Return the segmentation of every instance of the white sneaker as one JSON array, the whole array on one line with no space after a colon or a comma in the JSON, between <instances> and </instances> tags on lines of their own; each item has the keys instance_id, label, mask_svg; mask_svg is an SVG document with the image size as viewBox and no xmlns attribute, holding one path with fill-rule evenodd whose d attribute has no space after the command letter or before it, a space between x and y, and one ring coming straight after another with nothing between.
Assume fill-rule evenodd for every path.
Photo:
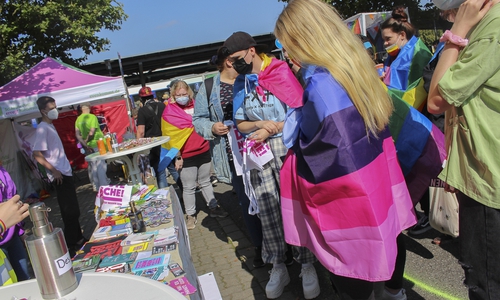
<instances>
[{"instance_id":1,"label":"white sneaker","mask_svg":"<svg viewBox=\"0 0 500 300\"><path fill-rule=\"evenodd\" d=\"M401 289L397 294L393 294L389 292L384 288L383 294L381 300L407 300L406 292L404 288Z\"/></svg>"},{"instance_id":2,"label":"white sneaker","mask_svg":"<svg viewBox=\"0 0 500 300\"><path fill-rule=\"evenodd\" d=\"M283 292L284 287L289 284L290 278L286 267L282 268L277 267L273 267L270 273L270 279L266 286L266 294L267 298L271 299L275 299L281 296Z\"/></svg>"},{"instance_id":3,"label":"white sneaker","mask_svg":"<svg viewBox=\"0 0 500 300\"><path fill-rule=\"evenodd\" d=\"M318 297L320 293L320 288L318 279L317 274L315 269L313 265L305 267L302 267L301 273L298 277L302 278L302 283L304 295L305 299L312 299Z\"/></svg>"}]
</instances>

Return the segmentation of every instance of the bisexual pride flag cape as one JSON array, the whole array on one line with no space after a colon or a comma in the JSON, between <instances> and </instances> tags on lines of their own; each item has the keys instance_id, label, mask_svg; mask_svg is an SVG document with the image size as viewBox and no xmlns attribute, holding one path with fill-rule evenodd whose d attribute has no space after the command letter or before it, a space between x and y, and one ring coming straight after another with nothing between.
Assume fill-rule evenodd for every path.
<instances>
[{"instance_id":1,"label":"bisexual pride flag cape","mask_svg":"<svg viewBox=\"0 0 500 300\"><path fill-rule=\"evenodd\" d=\"M286 241L290 244L307 247L329 271L337 275L371 281L382 281L390 279L394 269L397 252L396 237L405 229L416 223L413 207L397 157L392 137L387 129L379 133L378 137L367 135L365 123L343 88L337 83L326 69L310 66L305 71L307 85L304 95L304 106L294 111L302 116L297 124L300 128L300 134L286 157L280 174L282 211Z\"/></svg>"},{"instance_id":2,"label":"bisexual pride flag cape","mask_svg":"<svg viewBox=\"0 0 500 300\"><path fill-rule=\"evenodd\" d=\"M389 93L393 93L398 97L402 99L415 108L421 111L427 99L427 93L423 87L424 83L422 77L424 68L429 62L432 56L431 52L421 40L414 36L405 44L397 56L394 60L389 56L386 63L389 67L383 82L389 87Z\"/></svg>"},{"instance_id":3,"label":"bisexual pride flag cape","mask_svg":"<svg viewBox=\"0 0 500 300\"><path fill-rule=\"evenodd\" d=\"M167 143L162 144L160 158L159 169L165 169L176 156L194 130L194 127L192 123L192 116L187 113L175 103L169 103L165 108L162 117L161 123L162 135L171 137Z\"/></svg>"}]
</instances>

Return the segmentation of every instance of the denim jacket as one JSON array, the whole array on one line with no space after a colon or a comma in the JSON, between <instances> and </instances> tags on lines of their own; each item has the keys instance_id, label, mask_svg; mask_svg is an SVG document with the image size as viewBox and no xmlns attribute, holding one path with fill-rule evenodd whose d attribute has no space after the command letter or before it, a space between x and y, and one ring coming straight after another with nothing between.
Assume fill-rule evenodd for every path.
<instances>
[{"instance_id":1,"label":"denim jacket","mask_svg":"<svg viewBox=\"0 0 500 300\"><path fill-rule=\"evenodd\" d=\"M223 136L217 136L213 134L212 129L213 124L217 122L223 122L224 117L220 101L220 72L214 78L209 102L207 99L205 83L203 82L196 96L193 117L193 123L195 131L206 140L210 141L210 147L212 156L212 160L215 172L219 181L230 184L231 182L231 171L225 147L226 143L226 138Z\"/></svg>"}]
</instances>

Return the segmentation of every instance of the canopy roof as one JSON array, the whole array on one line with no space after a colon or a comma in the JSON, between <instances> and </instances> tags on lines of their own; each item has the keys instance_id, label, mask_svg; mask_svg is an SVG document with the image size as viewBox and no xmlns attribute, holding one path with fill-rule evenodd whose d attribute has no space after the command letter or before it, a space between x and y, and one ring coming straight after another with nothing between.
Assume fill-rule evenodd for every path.
<instances>
[{"instance_id":1,"label":"canopy roof","mask_svg":"<svg viewBox=\"0 0 500 300\"><path fill-rule=\"evenodd\" d=\"M36 105L36 100L42 96L49 96L55 99L58 107L62 107L86 102L97 101L109 98L113 100L123 97L125 93L125 89L123 81L120 77L111 77L95 75L55 60L49 57L43 60L26 72L0 88L0 119L13 118L39 111Z\"/></svg>"}]
</instances>

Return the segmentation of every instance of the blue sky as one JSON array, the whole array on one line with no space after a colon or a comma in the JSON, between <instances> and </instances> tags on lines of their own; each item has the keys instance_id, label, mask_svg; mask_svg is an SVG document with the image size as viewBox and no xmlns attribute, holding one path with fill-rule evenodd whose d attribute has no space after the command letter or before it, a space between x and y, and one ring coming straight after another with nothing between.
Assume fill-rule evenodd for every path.
<instances>
[{"instance_id":1,"label":"blue sky","mask_svg":"<svg viewBox=\"0 0 500 300\"><path fill-rule=\"evenodd\" d=\"M216 0L212 1L200 0L177 0L173 1L163 0L117 0L124 4L125 13L130 17L122 24L121 30L113 32L103 31L97 35L111 39L110 51L92 54L85 63L90 63L117 58L117 51L123 57L131 56L164 50L222 41L236 31L245 31L252 35L269 33L273 31L275 22L285 3L274 0Z\"/></svg>"}]
</instances>

